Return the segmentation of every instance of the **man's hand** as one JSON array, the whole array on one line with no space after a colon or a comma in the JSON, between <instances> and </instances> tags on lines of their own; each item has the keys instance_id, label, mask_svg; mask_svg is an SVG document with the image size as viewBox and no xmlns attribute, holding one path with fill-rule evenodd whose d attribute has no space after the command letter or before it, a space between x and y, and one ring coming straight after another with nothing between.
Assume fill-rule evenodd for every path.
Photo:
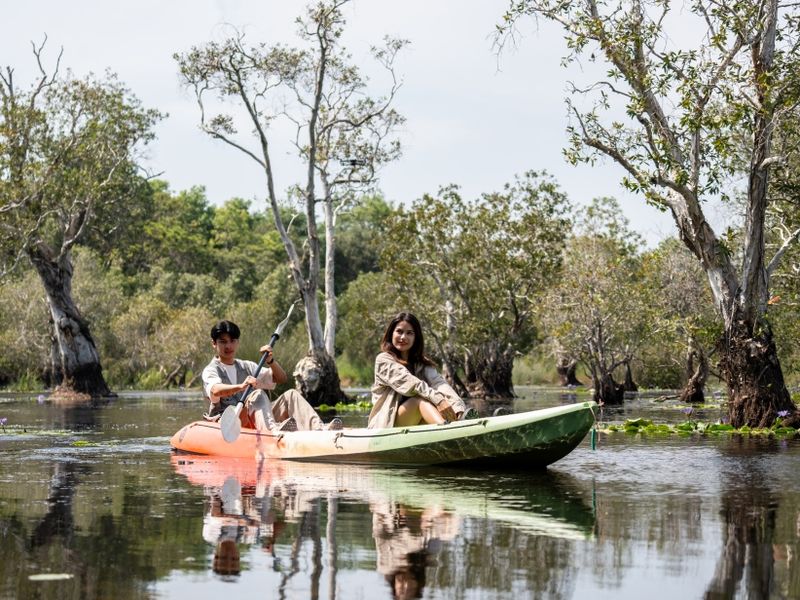
<instances>
[{"instance_id":1,"label":"man's hand","mask_svg":"<svg viewBox=\"0 0 800 600\"><path fill-rule=\"evenodd\" d=\"M268 344L261 347L259 351L263 354L266 354L265 360L265 364L270 365L274 361L274 357L272 351L272 347Z\"/></svg>"}]
</instances>

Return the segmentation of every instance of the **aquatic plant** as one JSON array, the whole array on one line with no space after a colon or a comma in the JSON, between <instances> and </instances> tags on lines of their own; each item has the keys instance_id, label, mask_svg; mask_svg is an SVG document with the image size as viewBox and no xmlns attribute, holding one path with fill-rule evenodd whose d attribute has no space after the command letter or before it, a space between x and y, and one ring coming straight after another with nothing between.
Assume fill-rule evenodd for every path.
<instances>
[{"instance_id":1,"label":"aquatic plant","mask_svg":"<svg viewBox=\"0 0 800 600\"><path fill-rule=\"evenodd\" d=\"M623 432L630 434L667 434L690 435L709 435L730 434L764 436L773 436L783 438L794 437L800 435L800 431L792 427L785 427L778 425L768 428L752 428L745 426L737 429L724 420L713 423L707 422L697 422L691 420L675 424L654 424L651 420L641 418L627 420L622 424L599 424L599 430L606 433Z\"/></svg>"},{"instance_id":2,"label":"aquatic plant","mask_svg":"<svg viewBox=\"0 0 800 600\"><path fill-rule=\"evenodd\" d=\"M1 425L4 433L6 432L5 427L6 424L8 420L7 417L4 417L0 418L0 427Z\"/></svg>"},{"instance_id":3,"label":"aquatic plant","mask_svg":"<svg viewBox=\"0 0 800 600\"><path fill-rule=\"evenodd\" d=\"M333 406L326 404L321 404L316 408L320 412L330 412L335 410L337 412L363 412L371 410L372 406L371 401L361 401L353 403L338 403Z\"/></svg>"}]
</instances>

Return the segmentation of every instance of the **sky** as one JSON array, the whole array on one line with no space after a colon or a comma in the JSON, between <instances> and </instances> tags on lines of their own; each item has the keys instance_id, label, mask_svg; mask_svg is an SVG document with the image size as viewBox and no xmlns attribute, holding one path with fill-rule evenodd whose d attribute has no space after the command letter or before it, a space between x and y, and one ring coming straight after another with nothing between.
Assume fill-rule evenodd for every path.
<instances>
[{"instance_id":1,"label":"sky","mask_svg":"<svg viewBox=\"0 0 800 600\"><path fill-rule=\"evenodd\" d=\"M587 204L593 197L617 196L631 224L651 246L675 233L671 218L620 187L621 169L608 160L594 166L571 166L562 158L567 120L565 103L568 81L581 81L592 75L576 67L561 67L565 47L560 30L549 24L531 20L520 22L514 42L498 55L492 36L508 4L507 0L355 0L344 9L348 24L345 42L355 62L371 74L368 48L388 35L410 40L396 64L402 83L394 107L407 119L400 133L404 155L380 172L379 188L392 203L408 203L447 184L459 184L465 199L500 190L504 184L527 170L548 171L575 204ZM145 105L169 114L156 128L157 139L149 146L146 165L176 191L204 185L210 202L221 203L234 196L249 199L256 210L265 209L265 178L253 161L199 131L199 110L191 92L182 88L173 54L188 51L192 46L224 39L232 26L244 32L249 42L296 43L294 18L303 12L305 3L298 0L148 0L84 1L28 0L4 5L5 26L0 45L0 65L14 67L17 81L29 81L36 73L30 46L47 36L46 57L53 59L63 47L62 65L78 76L112 70ZM288 146L276 146L277 187L284 190L301 178ZM387 90L374 71L375 96Z\"/></svg>"}]
</instances>

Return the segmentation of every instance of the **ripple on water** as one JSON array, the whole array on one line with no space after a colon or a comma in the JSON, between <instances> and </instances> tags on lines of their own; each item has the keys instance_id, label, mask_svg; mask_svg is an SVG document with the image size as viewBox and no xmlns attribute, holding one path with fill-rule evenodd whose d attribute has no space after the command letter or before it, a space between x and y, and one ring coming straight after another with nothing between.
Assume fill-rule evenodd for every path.
<instances>
[{"instance_id":1,"label":"ripple on water","mask_svg":"<svg viewBox=\"0 0 800 600\"><path fill-rule=\"evenodd\" d=\"M800 492L800 483L795 475L800 458L800 440L783 440L762 437L730 435L712 437L696 436L657 436L612 434L601 435L593 452L586 442L569 456L551 468L569 471L577 476L636 489L638 494L655 493L694 493L704 495L717 495L722 481L726 488L737 487L747 490L755 486L769 485L787 491Z\"/></svg>"}]
</instances>

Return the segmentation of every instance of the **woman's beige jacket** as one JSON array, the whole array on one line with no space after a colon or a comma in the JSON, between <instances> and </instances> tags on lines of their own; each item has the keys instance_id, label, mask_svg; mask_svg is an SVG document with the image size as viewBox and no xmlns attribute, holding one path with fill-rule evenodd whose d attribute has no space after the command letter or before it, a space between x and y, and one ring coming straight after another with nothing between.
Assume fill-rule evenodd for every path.
<instances>
[{"instance_id":1,"label":"woman's beige jacket","mask_svg":"<svg viewBox=\"0 0 800 600\"><path fill-rule=\"evenodd\" d=\"M390 353L382 352L376 356L374 383L371 389L373 406L368 421L368 428L384 428L393 427L398 407L403 397L419 396L441 409L446 406L441 403L446 401L456 413L464 412L466 406L440 373L434 367L419 364L413 374Z\"/></svg>"}]
</instances>

